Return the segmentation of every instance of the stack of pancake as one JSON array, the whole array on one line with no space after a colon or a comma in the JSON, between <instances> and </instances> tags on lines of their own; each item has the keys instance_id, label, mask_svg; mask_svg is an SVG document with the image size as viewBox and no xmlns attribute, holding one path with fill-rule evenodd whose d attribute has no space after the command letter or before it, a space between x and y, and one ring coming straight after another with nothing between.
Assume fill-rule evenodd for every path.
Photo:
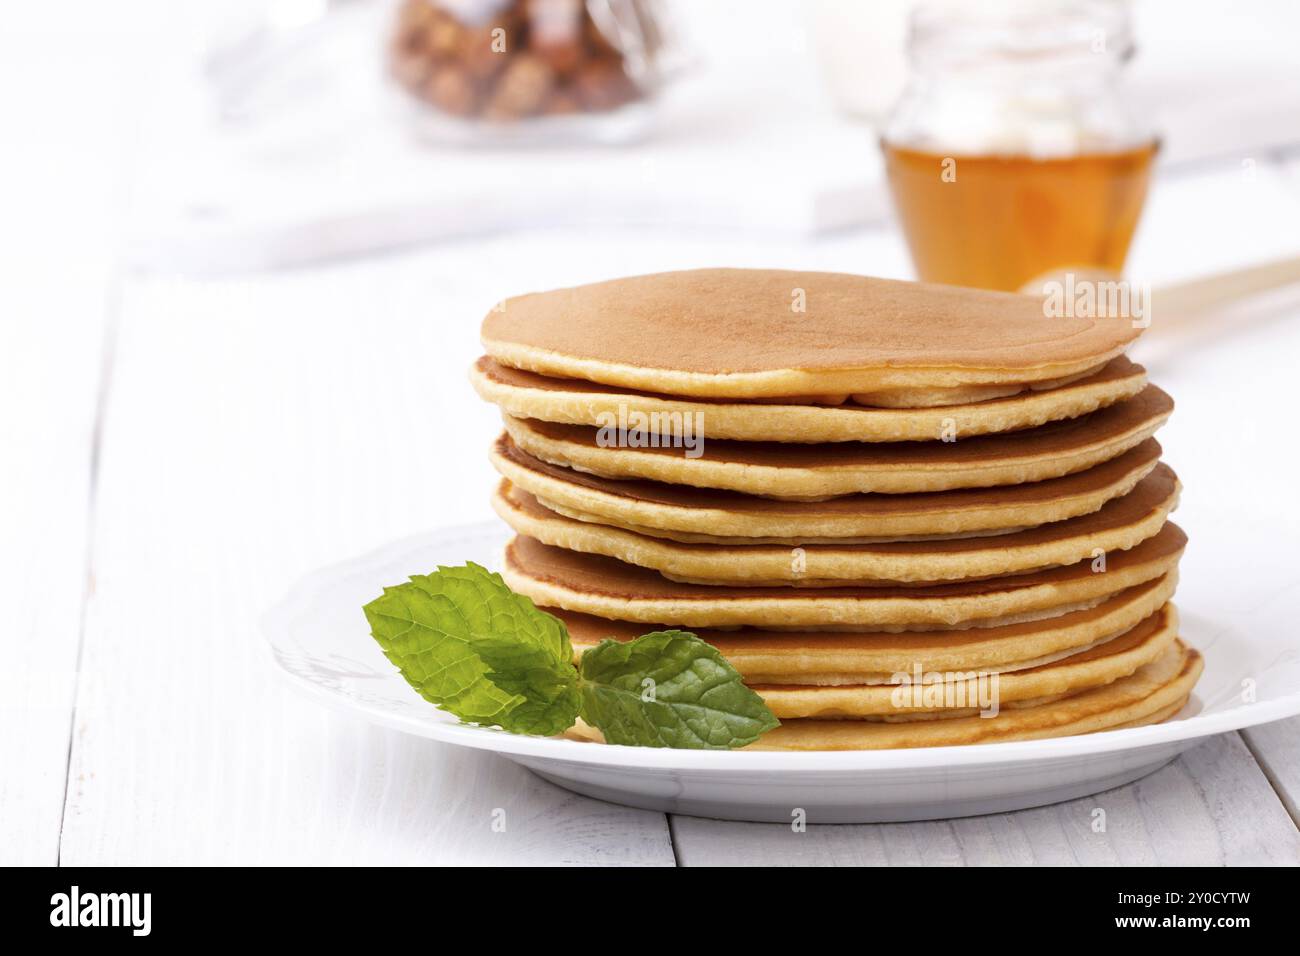
<instances>
[{"instance_id":1,"label":"stack of pancake","mask_svg":"<svg viewBox=\"0 0 1300 956\"><path fill-rule=\"evenodd\" d=\"M1201 670L1201 656L1179 640L1172 596L1186 536L1168 520L1180 488L1153 435L1173 410L1172 400L1122 353L1138 332L1127 318L1047 317L1038 298L836 274L753 270L703 270L637 277L509 299L490 312L481 329L486 352L470 376L480 395L502 408L506 424L491 453L502 479L493 506L516 533L502 567L507 584L566 622L577 650L671 626L690 630L719 648L783 723L753 745L754 749L849 749L949 745L1068 735L1158 722L1182 709Z\"/></svg>"}]
</instances>

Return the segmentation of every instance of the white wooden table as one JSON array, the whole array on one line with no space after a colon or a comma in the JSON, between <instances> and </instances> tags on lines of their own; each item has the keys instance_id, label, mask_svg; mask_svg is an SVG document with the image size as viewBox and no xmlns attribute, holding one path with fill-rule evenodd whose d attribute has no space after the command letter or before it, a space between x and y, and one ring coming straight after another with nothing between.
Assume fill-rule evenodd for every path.
<instances>
[{"instance_id":1,"label":"white wooden table","mask_svg":"<svg viewBox=\"0 0 1300 956\"><path fill-rule=\"evenodd\" d=\"M27 60L71 119L63 128L4 85L0 97L40 131L3 186L5 283L0 288L0 436L5 457L0 498L0 597L7 616L0 750L0 862L39 864L869 864L1227 864L1300 862L1300 720L1213 738L1140 783L1068 804L996 816L915 824L790 828L694 819L628 809L569 794L500 759L405 736L324 712L277 682L258 629L259 617L302 573L436 525L490 519L486 454L497 416L473 397L463 371L477 354L477 321L504 294L629 273L712 264L784 266L906 275L905 251L893 231L867 231L814 242L581 231L538 232L427 248L407 254L268 275L201 281L126 274L112 264L110 187L121 170L94 159L122 138L113 91L66 80L105 63L112 51L81 57L110 24L90 19L76 58ZM1234 161L1159 185L1131 263L1136 273L1156 280L1300 250L1300 176L1285 160L1260 156L1249 180ZM1273 353L1279 370L1300 355L1300 309L1289 303L1230 343L1189 350L1157 373L1184 408L1199 408L1214 388L1248 386L1248 363ZM1177 418L1161 439L1190 489L1181 519L1195 539L1197 484L1213 493L1212 452ZM1092 832L1094 808L1106 810L1106 833ZM506 810L506 832L493 830L494 810Z\"/></svg>"}]
</instances>

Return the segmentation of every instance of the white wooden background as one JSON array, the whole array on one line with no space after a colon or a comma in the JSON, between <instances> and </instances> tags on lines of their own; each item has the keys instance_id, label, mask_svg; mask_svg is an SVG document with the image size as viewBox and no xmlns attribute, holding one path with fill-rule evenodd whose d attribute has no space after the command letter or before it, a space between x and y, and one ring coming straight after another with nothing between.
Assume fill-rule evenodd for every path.
<instances>
[{"instance_id":1,"label":"white wooden background","mask_svg":"<svg viewBox=\"0 0 1300 956\"><path fill-rule=\"evenodd\" d=\"M761 265L907 274L905 250L892 230L861 231L815 242L561 230L467 241L397 255L271 274L204 280L127 273L114 263L121 186L140 118L115 68L121 49L167 42L166 23L84 2L75 18L60 4L0 34L0 102L7 122L0 222L0 449L0 606L6 611L0 729L0 863L53 864L852 864L1215 864L1300 862L1300 720L1211 739L1138 784L1059 806L967 820L874 826L788 828L664 816L575 797L490 754L452 749L327 713L277 682L258 631L259 615L305 572L425 528L490 518L485 498L493 478L483 456L497 417L474 398L465 381L481 313L503 295L625 273L710 264ZM1300 250L1300 176L1286 157L1259 157L1249 178L1238 159L1160 182L1134 253L1134 269L1157 280ZM1220 343L1162 374L1181 402L1195 408L1231 347ZM1175 461L1196 458L1195 439L1175 423L1162 438ZM1107 810L1107 833L1091 832L1093 808ZM495 808L508 814L504 834L491 828Z\"/></svg>"}]
</instances>

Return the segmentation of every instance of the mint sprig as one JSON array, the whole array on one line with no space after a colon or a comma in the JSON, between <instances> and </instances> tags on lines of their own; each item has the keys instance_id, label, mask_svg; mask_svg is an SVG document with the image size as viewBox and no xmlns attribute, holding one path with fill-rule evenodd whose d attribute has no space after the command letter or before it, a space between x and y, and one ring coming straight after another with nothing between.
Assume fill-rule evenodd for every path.
<instances>
[{"instance_id":1,"label":"mint sprig","mask_svg":"<svg viewBox=\"0 0 1300 956\"><path fill-rule=\"evenodd\" d=\"M441 567L434 574L413 576L407 583L388 588L364 608L372 633L388 658L422 697L464 721L523 734L555 735L571 727L579 716L602 732L610 744L721 750L745 745L780 723L717 649L685 630L653 632L625 643L607 639L583 655L580 668L574 667L571 641L562 621L537 609L528 597L511 592L500 576L472 563L462 567Z\"/></svg>"},{"instance_id":2,"label":"mint sprig","mask_svg":"<svg viewBox=\"0 0 1300 956\"><path fill-rule=\"evenodd\" d=\"M608 638L583 654L580 663L583 720L601 730L608 742L679 748L728 749L746 745L779 724L760 697L743 683L740 675L715 648L688 631L673 630L648 633L624 644Z\"/></svg>"}]
</instances>

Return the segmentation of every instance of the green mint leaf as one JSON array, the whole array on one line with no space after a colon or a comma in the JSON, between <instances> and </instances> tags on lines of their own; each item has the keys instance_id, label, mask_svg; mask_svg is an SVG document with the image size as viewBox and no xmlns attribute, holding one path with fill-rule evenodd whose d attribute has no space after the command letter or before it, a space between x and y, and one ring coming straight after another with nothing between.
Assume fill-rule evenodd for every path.
<instances>
[{"instance_id":1,"label":"green mint leaf","mask_svg":"<svg viewBox=\"0 0 1300 956\"><path fill-rule=\"evenodd\" d=\"M744 685L740 675L714 647L689 632L673 630L649 633L624 644L608 638L584 653L580 663L583 719L600 730L608 743L645 746L704 749L727 749L746 745L780 724L756 693Z\"/></svg>"},{"instance_id":2,"label":"green mint leaf","mask_svg":"<svg viewBox=\"0 0 1300 956\"><path fill-rule=\"evenodd\" d=\"M422 697L467 722L499 727L515 733L550 735L566 730L575 722L580 701L570 639L561 621L537 609L529 598L511 592L498 575L472 563L462 567L441 567L434 574L412 576L408 583L384 589L384 594L364 607L373 634L384 653Z\"/></svg>"},{"instance_id":3,"label":"green mint leaf","mask_svg":"<svg viewBox=\"0 0 1300 956\"><path fill-rule=\"evenodd\" d=\"M572 649L561 663L548 648L521 644L516 634L502 635L474 636L473 646L489 669L486 677L500 689L524 699L509 713L509 723L501 726L514 732L549 736L563 732L573 725L580 708L580 697L576 670L572 664ZM557 625L564 648L570 648L568 634L562 623L549 615L544 615Z\"/></svg>"}]
</instances>

